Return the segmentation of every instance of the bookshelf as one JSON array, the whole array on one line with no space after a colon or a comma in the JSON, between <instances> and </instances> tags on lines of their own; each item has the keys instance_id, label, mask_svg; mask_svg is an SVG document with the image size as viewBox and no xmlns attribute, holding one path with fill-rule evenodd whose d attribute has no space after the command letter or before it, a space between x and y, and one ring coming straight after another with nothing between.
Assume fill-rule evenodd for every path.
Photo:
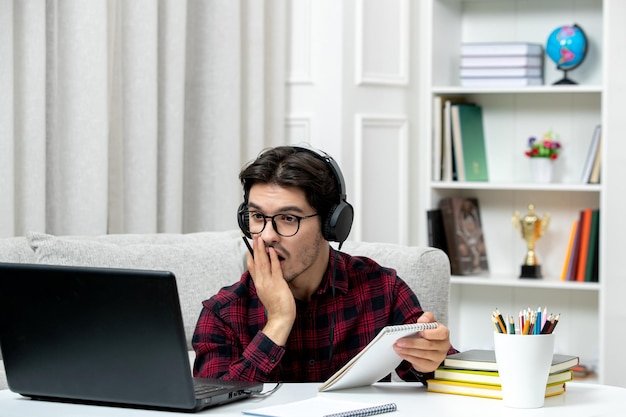
<instances>
[{"instance_id":1,"label":"bookshelf","mask_svg":"<svg viewBox=\"0 0 626 417\"><path fill-rule=\"evenodd\" d=\"M600 382L620 386L621 377L607 365L619 354L621 343L610 329L623 314L615 291L626 290L618 252L611 248L621 242L617 225L626 226L618 207L626 205L619 179L626 177L626 162L619 151L626 155L626 145L620 143L616 132L626 132L626 122L619 112L619 91L625 91L625 82L619 72L626 64L626 53L606 54L607 39L619 36L619 13L626 13L626 5L612 0L428 0L421 5L420 33L423 37L421 59L425 66L424 89L421 106L425 109L420 130L420 150L432 155L432 117L434 97L459 97L482 106L490 182L445 182L432 180L430 165L423 169L425 197L421 203L425 210L436 207L440 199L449 196L477 197L479 201L490 266L489 276L452 277L449 325L454 345L459 349L492 348L490 313L495 308L514 315L523 307L541 305L561 314L556 345L557 352L579 355L582 363L595 367ZM555 86L550 84L563 76L547 56L544 63L544 86L512 88L461 88L459 80L460 42L519 41L545 44L548 34L557 26L574 23L583 27L589 41L589 50L583 65L567 74L579 85ZM600 283L563 282L560 278L572 224L583 208L601 208L600 248ZM527 246L510 221L514 210L524 214L531 202L540 218L548 211L551 217L549 228L535 248L544 275L540 280L518 279ZM551 128L559 134L563 149L555 164L555 180L550 184L532 183L528 158L523 155L529 136L540 137ZM580 177L595 125L603 125L602 184L580 184Z\"/></svg>"}]
</instances>

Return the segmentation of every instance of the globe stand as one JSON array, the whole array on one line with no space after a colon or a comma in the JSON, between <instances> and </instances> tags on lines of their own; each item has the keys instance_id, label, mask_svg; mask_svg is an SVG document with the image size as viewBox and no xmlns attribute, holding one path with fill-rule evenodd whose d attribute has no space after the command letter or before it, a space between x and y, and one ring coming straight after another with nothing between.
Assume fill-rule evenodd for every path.
<instances>
[{"instance_id":1,"label":"globe stand","mask_svg":"<svg viewBox=\"0 0 626 417\"><path fill-rule=\"evenodd\" d=\"M567 70L562 70L564 74L563 73L563 78L553 83L553 85L577 85L578 83L572 80L567 77Z\"/></svg>"}]
</instances>

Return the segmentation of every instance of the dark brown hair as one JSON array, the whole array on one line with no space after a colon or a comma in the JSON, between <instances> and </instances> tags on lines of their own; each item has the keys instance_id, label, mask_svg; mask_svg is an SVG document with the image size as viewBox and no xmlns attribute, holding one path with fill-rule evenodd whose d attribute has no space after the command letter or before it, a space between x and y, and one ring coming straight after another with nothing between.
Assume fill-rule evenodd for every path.
<instances>
[{"instance_id":1,"label":"dark brown hair","mask_svg":"<svg viewBox=\"0 0 626 417\"><path fill-rule=\"evenodd\" d=\"M255 184L274 184L284 187L295 187L304 190L307 202L321 215L323 225L331 209L339 203L340 197L336 179L326 163L310 152L291 146L280 146L263 151L256 159L245 166L240 173L239 177L244 191L244 198L247 203L251 187Z\"/></svg>"}]
</instances>

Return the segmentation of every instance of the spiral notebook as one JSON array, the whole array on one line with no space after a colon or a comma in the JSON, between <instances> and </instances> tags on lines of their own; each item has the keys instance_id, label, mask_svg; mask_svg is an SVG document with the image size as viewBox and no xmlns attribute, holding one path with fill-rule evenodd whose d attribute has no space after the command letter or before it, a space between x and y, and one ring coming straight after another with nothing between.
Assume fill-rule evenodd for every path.
<instances>
[{"instance_id":1,"label":"spiral notebook","mask_svg":"<svg viewBox=\"0 0 626 417\"><path fill-rule=\"evenodd\" d=\"M402 360L395 352L392 346L398 339L416 334L420 331L437 328L437 322L430 323L416 323L388 326L384 327L370 343L357 355L319 387L318 391L328 391L370 385L385 377L399 365Z\"/></svg>"},{"instance_id":2,"label":"spiral notebook","mask_svg":"<svg viewBox=\"0 0 626 417\"><path fill-rule=\"evenodd\" d=\"M360 417L371 416L396 411L397 407L395 403L375 403L348 401L328 398L319 396L304 400L278 405L265 407L243 411L242 414L260 417L291 417L295 416L302 417Z\"/></svg>"}]
</instances>

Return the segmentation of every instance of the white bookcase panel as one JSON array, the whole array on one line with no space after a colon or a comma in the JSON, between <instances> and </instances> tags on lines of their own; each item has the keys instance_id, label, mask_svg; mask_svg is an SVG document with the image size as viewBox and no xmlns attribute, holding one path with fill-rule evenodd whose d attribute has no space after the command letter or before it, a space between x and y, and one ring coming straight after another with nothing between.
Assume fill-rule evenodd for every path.
<instances>
[{"instance_id":1,"label":"white bookcase panel","mask_svg":"<svg viewBox=\"0 0 626 417\"><path fill-rule=\"evenodd\" d=\"M429 16L422 20L428 41L422 60L428 65L425 89L428 93L423 102L427 109L421 134L428 142L423 149L432 155L432 105L434 97L459 97L482 106L489 177L488 183L432 181L430 166L423 171L427 174L426 208L435 208L441 198L452 196L477 197L479 202L489 262L489 275L473 277L452 277L449 325L455 347L462 349L493 348L491 312L496 306L504 313L516 315L521 308L543 306L563 317L557 328L556 351L579 355L583 363L603 369L606 330L601 324L605 307L602 303L605 277L601 269L600 283L562 282L561 278L572 223L584 208L598 208L606 198L606 184L580 184L583 166L596 124L603 124L603 141L610 140L604 130L607 87L604 83L605 39L610 32L605 26L607 0L430 0L422 9ZM532 42L544 45L551 31L558 26L575 23L583 27L589 42L588 54L582 65L567 75L579 85L565 86L550 85L564 75L549 58L544 58L544 86L520 88L464 88L459 85L460 43L505 41ZM550 213L550 224L545 235L537 242L536 253L544 275L541 280L518 279L526 251L526 244L512 224L513 211L525 215L531 202L540 218ZM532 182L529 159L523 155L530 136L539 138L550 129L558 134L564 148L554 164L555 174L553 184L537 184Z\"/></svg>"}]
</instances>

